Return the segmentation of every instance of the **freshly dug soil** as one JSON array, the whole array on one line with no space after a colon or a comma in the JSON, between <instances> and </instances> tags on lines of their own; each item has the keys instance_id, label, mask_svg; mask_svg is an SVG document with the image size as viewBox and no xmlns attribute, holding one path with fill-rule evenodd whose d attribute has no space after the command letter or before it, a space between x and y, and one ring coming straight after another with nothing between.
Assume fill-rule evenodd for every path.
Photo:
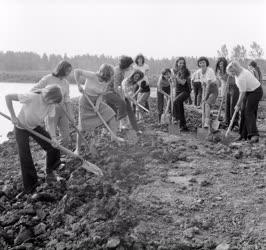
<instances>
[{"instance_id":1,"label":"freshly dug soil","mask_svg":"<svg viewBox=\"0 0 266 250\"><path fill-rule=\"evenodd\" d=\"M225 145L212 139L201 141L196 138L195 130L201 123L201 111L186 105L187 122L191 132L175 135L168 135L166 126L157 126L156 103L151 99L151 116L145 117L145 122L140 125L143 131L135 145L126 144L118 145L110 141L110 136L100 131L96 132L94 144L99 155L92 155L83 149L83 156L101 168L104 173L103 178L99 178L81 168L79 160L65 157L66 164L59 169L57 173L65 179L49 187L45 182L45 153L32 141L32 152L40 180L37 194L16 200L15 197L22 189L19 163L15 140L11 132L8 141L0 145L1 163L0 188L0 249L53 249L57 250L70 249L138 249L174 249L178 250L211 249L266 250L266 161L264 157L266 152L265 127L265 102L261 103L258 120L261 135L259 144L237 143ZM74 129L71 134L73 140L72 149L74 149L75 134ZM76 109L77 101L73 99Z\"/></svg>"}]
</instances>

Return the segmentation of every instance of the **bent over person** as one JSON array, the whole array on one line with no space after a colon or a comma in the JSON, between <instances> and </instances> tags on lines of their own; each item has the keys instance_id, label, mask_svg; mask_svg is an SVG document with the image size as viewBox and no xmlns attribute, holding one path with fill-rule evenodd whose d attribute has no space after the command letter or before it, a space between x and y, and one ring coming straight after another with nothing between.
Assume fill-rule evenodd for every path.
<instances>
[{"instance_id":1,"label":"bent over person","mask_svg":"<svg viewBox=\"0 0 266 250\"><path fill-rule=\"evenodd\" d=\"M30 136L47 152L46 161L46 172L47 176L45 181L49 182L57 180L54 171L60 164L60 151L47 142L26 130L26 129L30 129L50 139L51 139L49 134L42 126L45 116L54 117L55 115L55 104L62 102L62 95L61 90L58 86L50 85L45 88L33 93L19 94L10 94L6 96L6 101L11 117L12 122L15 126L15 133L21 167L24 190L20 195L27 194L34 192L38 182L37 173L33 161L30 149L29 138ZM13 107L13 101L18 101L23 104L23 105L17 117Z\"/></svg>"},{"instance_id":2,"label":"bent over person","mask_svg":"<svg viewBox=\"0 0 266 250\"><path fill-rule=\"evenodd\" d=\"M108 86L114 75L114 70L112 66L107 64L100 65L100 68L98 72L87 71L80 69L75 69L74 72L75 79L79 90L82 94L79 100L79 128L81 132L88 131L92 132L96 128L103 125L102 121L98 116L97 112L99 112L103 118L107 123L112 131L116 134L118 129L118 123L115 117L115 113L112 108L103 101L103 97L106 92ZM79 155L81 144L81 138L78 133L75 153ZM85 86L85 90L81 85L81 79L82 77L86 79ZM87 99L88 98L91 100L95 107L95 110ZM112 137L112 140L116 139Z\"/></svg>"},{"instance_id":3,"label":"bent over person","mask_svg":"<svg viewBox=\"0 0 266 250\"><path fill-rule=\"evenodd\" d=\"M61 89L63 97L61 105L57 105L55 111L55 117L47 117L47 128L52 138L56 138L56 130L58 126L59 131L62 138L61 142L65 147L70 143L69 136L70 132L69 125L69 121L66 112L73 122L74 118L69 92L69 83L66 78L68 77L72 70L71 64L66 61L61 61L57 66L54 72L43 77L30 91L35 91L44 88L49 85L58 85Z\"/></svg>"},{"instance_id":4,"label":"bent over person","mask_svg":"<svg viewBox=\"0 0 266 250\"><path fill-rule=\"evenodd\" d=\"M258 104L262 97L263 93L262 87L260 83L252 73L248 70L240 66L240 64L236 61L232 61L227 67L227 73L235 77L237 87L239 88L240 93L238 101L235 107L236 110L239 110L241 107L241 115L240 126L239 130L240 136L237 140L249 140L253 143L257 143L259 140L259 135L256 123L257 119Z\"/></svg>"}]
</instances>

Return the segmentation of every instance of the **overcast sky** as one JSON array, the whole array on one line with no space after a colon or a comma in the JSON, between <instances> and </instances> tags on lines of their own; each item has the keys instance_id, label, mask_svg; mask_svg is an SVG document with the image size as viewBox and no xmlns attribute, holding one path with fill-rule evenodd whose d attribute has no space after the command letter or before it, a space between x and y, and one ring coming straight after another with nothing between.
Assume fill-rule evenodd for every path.
<instances>
[{"instance_id":1,"label":"overcast sky","mask_svg":"<svg viewBox=\"0 0 266 250\"><path fill-rule=\"evenodd\" d=\"M253 40L259 43L266 53L266 0L157 0L139 0L135 1L119 0L16 0L0 0L0 50L28 51L74 55L87 53L92 54L103 54L117 56L124 54L134 56L141 51L145 56L156 58L178 56L216 56L219 48L225 43L230 50L235 44L243 44L247 49Z\"/></svg>"}]
</instances>

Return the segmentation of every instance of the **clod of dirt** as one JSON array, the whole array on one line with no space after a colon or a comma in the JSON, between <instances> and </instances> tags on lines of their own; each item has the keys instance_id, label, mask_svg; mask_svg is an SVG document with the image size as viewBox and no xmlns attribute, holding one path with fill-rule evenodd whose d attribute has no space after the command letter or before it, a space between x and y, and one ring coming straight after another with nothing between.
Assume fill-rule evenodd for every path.
<instances>
[{"instance_id":1,"label":"clod of dirt","mask_svg":"<svg viewBox=\"0 0 266 250\"><path fill-rule=\"evenodd\" d=\"M233 153L233 156L237 159L241 159L243 156L243 152L241 150L237 150L237 151Z\"/></svg>"},{"instance_id":2,"label":"clod of dirt","mask_svg":"<svg viewBox=\"0 0 266 250\"><path fill-rule=\"evenodd\" d=\"M118 247L118 246L120 243L120 239L117 237L113 237L109 239L106 245L107 248L110 249Z\"/></svg>"},{"instance_id":3,"label":"clod of dirt","mask_svg":"<svg viewBox=\"0 0 266 250\"><path fill-rule=\"evenodd\" d=\"M19 245L30 239L34 237L32 230L29 228L22 226L19 233L16 238L14 242L16 244L14 245Z\"/></svg>"},{"instance_id":4,"label":"clod of dirt","mask_svg":"<svg viewBox=\"0 0 266 250\"><path fill-rule=\"evenodd\" d=\"M31 199L33 200L31 201L38 202L38 201L45 202L55 202L56 200L56 198L50 194L42 192L38 193L37 193L33 195L32 195Z\"/></svg>"},{"instance_id":5,"label":"clod of dirt","mask_svg":"<svg viewBox=\"0 0 266 250\"><path fill-rule=\"evenodd\" d=\"M222 243L218 245L215 250L229 250L230 249L230 245L226 243Z\"/></svg>"},{"instance_id":6,"label":"clod of dirt","mask_svg":"<svg viewBox=\"0 0 266 250\"><path fill-rule=\"evenodd\" d=\"M34 233L35 235L39 235L45 233L46 231L46 224L42 223L39 224L34 227Z\"/></svg>"},{"instance_id":7,"label":"clod of dirt","mask_svg":"<svg viewBox=\"0 0 266 250\"><path fill-rule=\"evenodd\" d=\"M200 183L200 186L204 187L209 186L212 184L210 181L206 180L202 180Z\"/></svg>"}]
</instances>

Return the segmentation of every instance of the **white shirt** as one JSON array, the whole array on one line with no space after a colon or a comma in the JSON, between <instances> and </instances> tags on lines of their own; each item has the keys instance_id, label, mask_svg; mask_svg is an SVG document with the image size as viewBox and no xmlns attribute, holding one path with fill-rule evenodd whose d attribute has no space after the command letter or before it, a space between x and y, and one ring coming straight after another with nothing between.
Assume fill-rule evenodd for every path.
<instances>
[{"instance_id":1,"label":"white shirt","mask_svg":"<svg viewBox=\"0 0 266 250\"><path fill-rule=\"evenodd\" d=\"M199 71L199 75L201 83L205 82L205 83L209 82L207 81L216 82L216 77L213 69L209 67L207 67L207 69L205 73L206 74L203 74L201 68Z\"/></svg>"},{"instance_id":2,"label":"white shirt","mask_svg":"<svg viewBox=\"0 0 266 250\"><path fill-rule=\"evenodd\" d=\"M251 92L258 88L261 84L260 83L256 78L249 70L245 69L243 69L239 75L240 76L235 76L236 84L239 89L240 92Z\"/></svg>"},{"instance_id":3,"label":"white shirt","mask_svg":"<svg viewBox=\"0 0 266 250\"><path fill-rule=\"evenodd\" d=\"M45 117L47 116L54 117L55 115L55 105L53 104L47 104L44 102L41 94L33 93L30 93L26 94L20 94L18 95L18 99L23 105L17 117L19 121L23 126L28 128L33 129L39 126L43 125Z\"/></svg>"},{"instance_id":4,"label":"white shirt","mask_svg":"<svg viewBox=\"0 0 266 250\"><path fill-rule=\"evenodd\" d=\"M192 75L191 80L195 82L200 82L201 81L200 78L200 73L201 69L199 69L195 71Z\"/></svg>"}]
</instances>

